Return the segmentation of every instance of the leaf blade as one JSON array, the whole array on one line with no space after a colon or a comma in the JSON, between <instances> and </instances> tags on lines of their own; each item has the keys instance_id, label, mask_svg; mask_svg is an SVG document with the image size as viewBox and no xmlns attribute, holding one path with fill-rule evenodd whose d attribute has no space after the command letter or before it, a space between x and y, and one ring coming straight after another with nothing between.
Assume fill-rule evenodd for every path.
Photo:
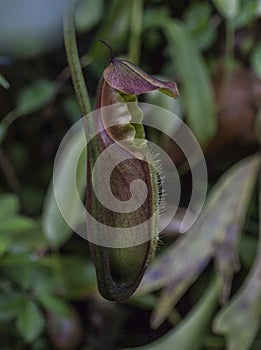
<instances>
[{"instance_id":1,"label":"leaf blade","mask_svg":"<svg viewBox=\"0 0 261 350\"><path fill-rule=\"evenodd\" d=\"M228 228L232 220L238 223L238 236L240 231L240 224L246 214L249 196L251 194L260 164L259 155L242 160L232 167L217 183L210 194L200 217L191 230L182 238L172 246L171 246L148 268L138 293L142 294L166 286L158 303L153 313L152 322L155 327L159 325L166 317L175 304L188 288L196 279L215 253L214 244L215 241L225 241L228 233ZM222 275L219 275L222 287L224 288ZM232 256L235 253L231 251ZM232 278L233 270L230 277Z\"/></svg>"},{"instance_id":2,"label":"leaf blade","mask_svg":"<svg viewBox=\"0 0 261 350\"><path fill-rule=\"evenodd\" d=\"M23 307L22 307L20 312L18 315L16 324L17 328L21 334L27 342L31 342L37 338L43 330L45 323L44 318L37 305L33 302L29 300L25 299Z\"/></svg>"},{"instance_id":3,"label":"leaf blade","mask_svg":"<svg viewBox=\"0 0 261 350\"><path fill-rule=\"evenodd\" d=\"M9 89L10 85L8 81L6 79L1 73L0 76L0 86L1 86L5 89Z\"/></svg>"},{"instance_id":4,"label":"leaf blade","mask_svg":"<svg viewBox=\"0 0 261 350\"><path fill-rule=\"evenodd\" d=\"M233 298L231 302L223 308L219 312L214 320L214 332L225 335L228 346L228 350L237 350L235 349L249 350L251 347L260 325L260 318L261 310L260 312L261 290L260 282L261 260L261 226L260 222L261 216L261 187L259 193L259 245L255 260L249 273L243 285Z\"/></svg>"},{"instance_id":5,"label":"leaf blade","mask_svg":"<svg viewBox=\"0 0 261 350\"><path fill-rule=\"evenodd\" d=\"M218 284L216 280L214 280L209 287L202 297L196 305L175 328L159 339L145 346L139 347L133 349L140 350L167 350L175 348L176 349L183 349L198 350L202 348L203 338L206 332L208 327L217 303L217 298L219 289Z\"/></svg>"},{"instance_id":6,"label":"leaf blade","mask_svg":"<svg viewBox=\"0 0 261 350\"><path fill-rule=\"evenodd\" d=\"M82 223L85 218L79 206L79 202L77 194L83 199L86 180L86 150L81 153L80 152L82 145L85 140L83 132L74 135L65 146L61 157L56 165L56 169L55 185L51 180L45 200L42 218L42 223L44 232L48 240L53 248L57 248L67 240L72 235L72 227L76 227L76 223ZM74 170L72 165L79 154L81 154L78 162L76 177L78 194L74 188L74 184L73 180L74 176ZM60 203L66 203L63 207L63 215L61 212L57 200L58 197ZM69 182L72 186L67 186ZM65 222L64 216L67 218Z\"/></svg>"},{"instance_id":7,"label":"leaf blade","mask_svg":"<svg viewBox=\"0 0 261 350\"><path fill-rule=\"evenodd\" d=\"M201 143L203 143L210 139L216 132L216 123L214 101L212 89L205 64L186 27L183 23L176 21L167 21L164 26L165 34L169 43L170 50L170 54L183 83L183 90L182 95L184 99L187 112L188 123L195 135Z\"/></svg>"},{"instance_id":8,"label":"leaf blade","mask_svg":"<svg viewBox=\"0 0 261 350\"><path fill-rule=\"evenodd\" d=\"M240 3L238 0L212 0L217 9L223 17L230 20L235 18L237 15L239 11Z\"/></svg>"}]
</instances>

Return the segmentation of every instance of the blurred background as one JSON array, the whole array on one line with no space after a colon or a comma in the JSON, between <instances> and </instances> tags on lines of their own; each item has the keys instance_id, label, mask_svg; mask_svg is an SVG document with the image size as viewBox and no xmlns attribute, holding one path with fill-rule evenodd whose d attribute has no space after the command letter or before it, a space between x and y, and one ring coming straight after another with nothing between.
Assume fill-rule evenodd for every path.
<instances>
[{"instance_id":1,"label":"blurred background","mask_svg":"<svg viewBox=\"0 0 261 350\"><path fill-rule=\"evenodd\" d=\"M204 217L187 234L179 234L179 214L161 235L157 256L145 276L139 292L127 302L118 304L105 301L97 292L95 272L91 261L87 242L71 231L62 218L51 191L52 170L56 152L65 133L81 117L72 85L63 43L62 26L62 14L65 1L35 0L0 1L0 350L35 350L58 349L64 350L135 349L219 350L224 349L257 350L261 348L260 312L261 292L261 251L258 237L260 229L259 182L261 126L261 0L186 0L182 1L158 0L79 0L76 12L76 26L79 52L92 104L103 72L109 62L109 51L97 39L101 37L111 45L116 57L122 57L136 63L148 73L178 83L180 98L176 101L165 95L155 92L140 97L139 101L152 103L176 113L190 127L202 148L206 159L209 177L209 192L204 208ZM191 192L191 175L184 155L175 143L153 130L147 130L147 137L160 145L171 157L178 169L183 186L180 212L181 216L188 204ZM69 192L63 195L68 206L72 200ZM60 180L70 169L65 167ZM68 158L73 156L68 149Z\"/></svg>"}]
</instances>

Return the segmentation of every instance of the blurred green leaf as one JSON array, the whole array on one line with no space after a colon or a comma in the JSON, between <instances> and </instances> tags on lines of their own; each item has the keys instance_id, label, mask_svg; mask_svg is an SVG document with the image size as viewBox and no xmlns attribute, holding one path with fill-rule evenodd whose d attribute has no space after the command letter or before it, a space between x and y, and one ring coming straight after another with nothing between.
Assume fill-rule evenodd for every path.
<instances>
[{"instance_id":1,"label":"blurred green leaf","mask_svg":"<svg viewBox=\"0 0 261 350\"><path fill-rule=\"evenodd\" d=\"M259 10L260 5L260 1L258 0L241 0L240 3L240 11L236 14L238 15L234 18L235 26L236 28L240 28L244 26L248 26L252 24L253 21L257 19L260 15Z\"/></svg>"},{"instance_id":2,"label":"blurred green leaf","mask_svg":"<svg viewBox=\"0 0 261 350\"><path fill-rule=\"evenodd\" d=\"M79 4L76 9L76 29L81 32L85 32L93 28L100 20L102 16L102 12L104 7L104 1L102 0L84 0L79 3Z\"/></svg>"},{"instance_id":3,"label":"blurred green leaf","mask_svg":"<svg viewBox=\"0 0 261 350\"><path fill-rule=\"evenodd\" d=\"M4 254L8 249L8 248L10 245L10 241L8 237L4 236L1 235L0 238L0 256Z\"/></svg>"},{"instance_id":4,"label":"blurred green leaf","mask_svg":"<svg viewBox=\"0 0 261 350\"><path fill-rule=\"evenodd\" d=\"M0 260L0 265L2 268L2 273L7 276L24 290L32 290L36 293L54 293L59 289L60 283L57 278L56 273L53 269L49 267L43 266L37 261L32 261L32 259L28 259L27 261L16 262L9 259L8 264L5 260L3 268L1 265L4 263Z\"/></svg>"},{"instance_id":5,"label":"blurred green leaf","mask_svg":"<svg viewBox=\"0 0 261 350\"><path fill-rule=\"evenodd\" d=\"M2 143L8 131L9 126L17 119L22 116L32 113L45 106L51 99L54 95L55 91L55 86L52 82L48 80L41 79L34 82L31 85L24 88L19 95L17 101L17 107L10 111L2 120L0 124L0 144Z\"/></svg>"},{"instance_id":6,"label":"blurred green leaf","mask_svg":"<svg viewBox=\"0 0 261 350\"><path fill-rule=\"evenodd\" d=\"M216 27L214 22L209 25L211 18L211 2L206 2L204 3L195 3L189 6L186 11L184 17L187 26L197 45L201 49L205 49L209 47L213 42L217 36L217 32Z\"/></svg>"},{"instance_id":7,"label":"blurred green leaf","mask_svg":"<svg viewBox=\"0 0 261 350\"><path fill-rule=\"evenodd\" d=\"M34 220L28 217L22 216L16 216L14 217L8 218L2 221L0 225L0 234L10 234L21 233L24 231L28 231L33 229L36 228L36 224Z\"/></svg>"},{"instance_id":8,"label":"blurred green leaf","mask_svg":"<svg viewBox=\"0 0 261 350\"><path fill-rule=\"evenodd\" d=\"M15 252L32 251L37 248L38 249L45 247L47 245L47 241L43 235L37 222L32 219L28 217L22 216L17 214L19 209L19 204L17 196L10 194L4 194L0 196L0 255L7 251L11 252Z\"/></svg>"},{"instance_id":9,"label":"blurred green leaf","mask_svg":"<svg viewBox=\"0 0 261 350\"><path fill-rule=\"evenodd\" d=\"M100 37L107 41L110 44L116 54L118 49L124 46L128 37L128 33L130 21L130 17L131 11L126 11L126 9L130 9L132 1L128 0L123 1L121 0L114 0L112 4L109 7L105 17L104 15L102 26L100 28L89 52L90 55L97 64L92 69L96 69L98 74L101 75L105 64L108 63L109 57L109 52L106 56L106 48L102 44L98 42L96 38Z\"/></svg>"},{"instance_id":10,"label":"blurred green leaf","mask_svg":"<svg viewBox=\"0 0 261 350\"><path fill-rule=\"evenodd\" d=\"M4 252L5 251L12 252L10 253L32 252L35 250L45 249L48 245L46 238L43 234L39 227L34 229L31 229L23 231L18 230L14 232L6 231L3 233L1 233L0 240L1 245L3 241L6 245Z\"/></svg>"},{"instance_id":11,"label":"blurred green leaf","mask_svg":"<svg viewBox=\"0 0 261 350\"><path fill-rule=\"evenodd\" d=\"M0 86L1 86L6 89L9 89L10 85L9 83L1 73L0 75Z\"/></svg>"},{"instance_id":12,"label":"blurred green leaf","mask_svg":"<svg viewBox=\"0 0 261 350\"><path fill-rule=\"evenodd\" d=\"M40 265L47 267L51 267L54 273L53 274L56 280L57 286L57 292L67 297L72 299L76 299L84 297L91 292L96 291L96 277L94 268L92 264L84 259L76 257L64 256L54 256L46 257L40 260ZM86 247L87 249L87 242Z\"/></svg>"},{"instance_id":13,"label":"blurred green leaf","mask_svg":"<svg viewBox=\"0 0 261 350\"><path fill-rule=\"evenodd\" d=\"M176 69L181 79L183 86L183 90L182 94L184 99L185 107L187 110L187 117L188 123L195 135L201 143L203 143L210 139L214 134L216 130L216 125L214 101L211 83L207 71L206 67L201 55L189 33L187 28L183 23L176 21L167 21L164 25L166 36L168 40L170 53L175 63Z\"/></svg>"},{"instance_id":14,"label":"blurred green leaf","mask_svg":"<svg viewBox=\"0 0 261 350\"><path fill-rule=\"evenodd\" d=\"M45 310L58 315L62 317L65 317L71 314L71 307L59 297L44 293L41 293L36 296L38 300L45 309Z\"/></svg>"},{"instance_id":15,"label":"blurred green leaf","mask_svg":"<svg viewBox=\"0 0 261 350\"><path fill-rule=\"evenodd\" d=\"M49 102L52 97L54 93L54 85L52 81L42 79L32 83L32 84L24 88L20 94L18 98L17 104L19 111L21 115L32 113L45 106Z\"/></svg>"},{"instance_id":16,"label":"blurred green leaf","mask_svg":"<svg viewBox=\"0 0 261 350\"><path fill-rule=\"evenodd\" d=\"M257 246L257 241L254 237L246 235L243 235L240 241L239 248L239 252L241 263L248 269L250 269L255 257Z\"/></svg>"},{"instance_id":17,"label":"blurred green leaf","mask_svg":"<svg viewBox=\"0 0 261 350\"><path fill-rule=\"evenodd\" d=\"M5 219L6 219L9 217L11 217L17 213L19 209L19 202L17 196L13 194L1 194L0 199L0 220ZM1 223L0 225L1 227Z\"/></svg>"},{"instance_id":18,"label":"blurred green leaf","mask_svg":"<svg viewBox=\"0 0 261 350\"><path fill-rule=\"evenodd\" d=\"M50 267L43 266L35 256L27 254L21 253L19 254L6 254L4 257L0 258L0 262L1 274L11 281L15 282L15 284L25 291L30 290L30 292L37 291L47 293L55 293L59 288L59 284L56 278L55 271Z\"/></svg>"},{"instance_id":19,"label":"blurred green leaf","mask_svg":"<svg viewBox=\"0 0 261 350\"><path fill-rule=\"evenodd\" d=\"M260 44L255 47L254 47L253 51L251 55L251 64L252 68L259 78L261 78L261 44Z\"/></svg>"},{"instance_id":20,"label":"blurred green leaf","mask_svg":"<svg viewBox=\"0 0 261 350\"><path fill-rule=\"evenodd\" d=\"M240 1L238 0L212 0L217 9L220 13L221 15L227 19L234 19L237 15L239 13L240 7Z\"/></svg>"},{"instance_id":21,"label":"blurred green leaf","mask_svg":"<svg viewBox=\"0 0 261 350\"><path fill-rule=\"evenodd\" d=\"M153 28L157 27L161 27L163 23L164 23L169 20L169 12L167 8L163 6L160 6L155 9L154 7L146 9L146 10L144 14L143 26L143 30L150 30Z\"/></svg>"},{"instance_id":22,"label":"blurred green leaf","mask_svg":"<svg viewBox=\"0 0 261 350\"><path fill-rule=\"evenodd\" d=\"M9 218L3 219L0 225L0 245L2 248L2 253L9 251L14 253L26 251L32 251L37 248L38 249L42 248L47 246L47 242L45 238L41 232L39 227L37 227L37 223L33 220L27 217L19 216L14 216Z\"/></svg>"},{"instance_id":23,"label":"blurred green leaf","mask_svg":"<svg viewBox=\"0 0 261 350\"><path fill-rule=\"evenodd\" d=\"M11 291L7 292L0 293L0 320L6 321L14 317L19 313L21 305L24 299L24 295L18 292L9 292Z\"/></svg>"},{"instance_id":24,"label":"blurred green leaf","mask_svg":"<svg viewBox=\"0 0 261 350\"><path fill-rule=\"evenodd\" d=\"M83 131L74 135L65 147L61 158L57 166L57 175L55 192L54 194L53 181L51 181L45 201L43 210L42 221L44 232L52 247L57 248L71 236L72 232L71 226L76 227L76 225L85 221L79 204L79 200L74 189L73 177L74 175L74 170L72 166L74 160L79 156L82 144L85 140ZM86 149L81 154L78 164L76 178L77 176L77 187L79 196L83 199L86 181ZM64 209L63 213L66 217L66 223L57 204L56 197L59 197L60 201L64 203ZM67 185L69 183L73 185L71 187Z\"/></svg>"},{"instance_id":25,"label":"blurred green leaf","mask_svg":"<svg viewBox=\"0 0 261 350\"><path fill-rule=\"evenodd\" d=\"M61 256L53 255L40 258L26 254L8 254L0 259L0 266L2 274L20 286L23 290L31 290L37 295L43 295L58 294L67 298L80 299L91 292L96 291L96 280L94 268L92 264L84 259L73 256Z\"/></svg>"},{"instance_id":26,"label":"blurred green leaf","mask_svg":"<svg viewBox=\"0 0 261 350\"><path fill-rule=\"evenodd\" d=\"M218 289L218 285L215 280L208 288L196 305L175 328L159 339L145 346L133 348L136 350L167 350L171 349L184 350L200 350L204 339L204 335L206 334L217 303Z\"/></svg>"},{"instance_id":27,"label":"blurred green leaf","mask_svg":"<svg viewBox=\"0 0 261 350\"><path fill-rule=\"evenodd\" d=\"M219 282L221 282L222 299L228 294L237 258L235 250L242 224L247 211L249 201L260 165L259 155L247 158L241 161L228 170L215 185L210 193L200 216L194 225L187 234L172 245L149 267L142 281L139 291L140 295L165 286L161 297L154 311L152 318L152 324L157 327L167 316L170 312L172 308L189 287L197 278L208 263L214 254L217 258L217 263L219 275ZM220 261L221 257L225 261Z\"/></svg>"},{"instance_id":28,"label":"blurred green leaf","mask_svg":"<svg viewBox=\"0 0 261 350\"><path fill-rule=\"evenodd\" d=\"M7 133L8 127L2 123L0 121L0 146L3 141Z\"/></svg>"},{"instance_id":29,"label":"blurred green leaf","mask_svg":"<svg viewBox=\"0 0 261 350\"><path fill-rule=\"evenodd\" d=\"M18 266L24 264L30 264L33 260L34 262L34 258L32 254L24 253L19 253L17 254L7 254L4 256L0 258L0 267L8 267L17 265Z\"/></svg>"},{"instance_id":30,"label":"blurred green leaf","mask_svg":"<svg viewBox=\"0 0 261 350\"><path fill-rule=\"evenodd\" d=\"M21 335L22 335L27 342L31 342L37 338L43 330L44 329L45 321L43 316L37 305L33 302L27 299L25 299L23 304L21 307L20 312L17 316L16 326Z\"/></svg>"},{"instance_id":31,"label":"blurred green leaf","mask_svg":"<svg viewBox=\"0 0 261 350\"><path fill-rule=\"evenodd\" d=\"M260 282L261 268L261 189L260 187L259 198L259 213L260 211L259 220L259 245L255 260L251 269L243 285L235 295L230 303L228 304L219 312L214 321L214 329L216 333L224 334L227 341L227 350L250 350L257 332L260 326L261 304L261 286Z\"/></svg>"}]
</instances>

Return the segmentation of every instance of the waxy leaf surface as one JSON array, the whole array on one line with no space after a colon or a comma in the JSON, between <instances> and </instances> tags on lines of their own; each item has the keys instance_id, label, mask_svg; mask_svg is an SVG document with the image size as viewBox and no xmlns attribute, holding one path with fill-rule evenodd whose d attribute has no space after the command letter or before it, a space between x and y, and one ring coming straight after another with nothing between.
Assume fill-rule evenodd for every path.
<instances>
[{"instance_id":1,"label":"waxy leaf surface","mask_svg":"<svg viewBox=\"0 0 261 350\"><path fill-rule=\"evenodd\" d=\"M261 218L261 190L259 196L259 226L259 244L255 260L251 269L244 283L233 298L229 304L228 304L219 312L214 321L214 332L225 335L227 343L227 349L230 350L250 350L255 337L260 326L260 316L261 312L260 308L261 302L261 285L260 281L261 269L261 226L260 222Z\"/></svg>"},{"instance_id":2,"label":"waxy leaf surface","mask_svg":"<svg viewBox=\"0 0 261 350\"><path fill-rule=\"evenodd\" d=\"M164 287L161 298L154 311L152 318L152 326L157 327L167 316L173 307L189 287L198 277L213 256L216 258L218 267L219 283L221 283L221 290L220 299L227 297L230 289L231 280L233 276L237 259L236 247L241 229L242 224L247 211L249 199L252 191L260 164L259 156L254 156L241 161L226 172L216 184L210 193L199 219L185 236L181 238L166 250L154 263L147 271L145 275L139 290L141 294ZM220 257L224 257L224 261L220 261Z\"/></svg>"}]
</instances>

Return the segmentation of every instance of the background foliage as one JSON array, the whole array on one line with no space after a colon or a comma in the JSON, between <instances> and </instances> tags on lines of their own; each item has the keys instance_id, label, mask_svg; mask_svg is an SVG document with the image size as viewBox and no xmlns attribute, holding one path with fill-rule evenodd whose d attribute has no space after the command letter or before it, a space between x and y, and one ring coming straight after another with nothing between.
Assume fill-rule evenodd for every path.
<instances>
[{"instance_id":1,"label":"background foliage","mask_svg":"<svg viewBox=\"0 0 261 350\"><path fill-rule=\"evenodd\" d=\"M80 53L92 102L102 73L108 62L108 52L97 40L100 36L110 43L116 54L137 63L149 73L177 81L181 95L178 103L165 95L154 93L142 99L175 112L189 125L203 148L209 171L209 193L201 217L189 232L180 237L178 229L179 215L163 233L161 246L153 263L148 270L136 295L128 303L116 304L105 301L98 295L93 267L89 255L87 242L71 231L62 219L50 189L53 163L58 146L65 133L80 116L71 84L62 41L61 23L62 1L15 1L0 3L0 239L0 346L1 350L24 349L40 350L51 349L116 349L137 348L141 349L214 350L257 350L261 348L260 307L261 298L260 191L261 91L261 4L259 0L186 0L182 1L134 0L83 0L79 3L76 18ZM157 135L148 129L148 137L159 142L177 164L185 189L182 194L181 206L186 207L190 193L190 178L182 152L162 135ZM63 194L70 210L73 200L69 191ZM71 171L66 162L60 174L61 179ZM68 160L75 155L68 148ZM77 216L77 207L71 214L74 220ZM84 191L80 175L79 190Z\"/></svg>"}]
</instances>

